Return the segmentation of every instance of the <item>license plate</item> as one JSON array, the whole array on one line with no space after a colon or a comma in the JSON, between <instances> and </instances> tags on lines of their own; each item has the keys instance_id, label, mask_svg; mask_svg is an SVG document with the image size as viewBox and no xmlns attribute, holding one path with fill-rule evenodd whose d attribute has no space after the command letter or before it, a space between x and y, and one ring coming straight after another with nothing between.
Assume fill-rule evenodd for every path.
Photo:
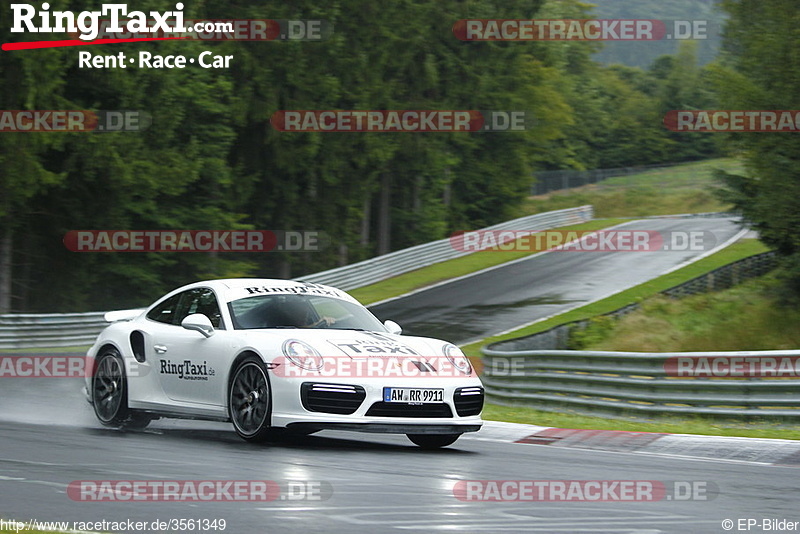
<instances>
[{"instance_id":1,"label":"license plate","mask_svg":"<svg viewBox=\"0 0 800 534\"><path fill-rule=\"evenodd\" d=\"M398 388L384 387L383 392L384 402L391 403L423 404L430 403L440 403L444 402L442 388Z\"/></svg>"}]
</instances>

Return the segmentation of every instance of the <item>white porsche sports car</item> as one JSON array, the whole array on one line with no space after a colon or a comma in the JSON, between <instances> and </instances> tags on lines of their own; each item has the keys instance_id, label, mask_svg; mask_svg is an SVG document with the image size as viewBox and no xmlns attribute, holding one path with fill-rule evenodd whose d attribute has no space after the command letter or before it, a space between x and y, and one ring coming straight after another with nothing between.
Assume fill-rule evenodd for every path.
<instances>
[{"instance_id":1,"label":"white porsche sports car","mask_svg":"<svg viewBox=\"0 0 800 534\"><path fill-rule=\"evenodd\" d=\"M263 441L278 429L304 434L326 429L405 434L420 447L433 448L452 444L462 433L480 430L484 388L468 360L456 345L433 339L400 335L401 328L390 320L383 324L351 296L334 288L314 283L266 279L230 279L194 283L171 292L144 311L110 312L105 319L112 323L98 337L86 356L91 363L86 378L86 396L103 426L144 428L153 418L168 417L231 421L238 435L249 441Z\"/></svg>"}]
</instances>

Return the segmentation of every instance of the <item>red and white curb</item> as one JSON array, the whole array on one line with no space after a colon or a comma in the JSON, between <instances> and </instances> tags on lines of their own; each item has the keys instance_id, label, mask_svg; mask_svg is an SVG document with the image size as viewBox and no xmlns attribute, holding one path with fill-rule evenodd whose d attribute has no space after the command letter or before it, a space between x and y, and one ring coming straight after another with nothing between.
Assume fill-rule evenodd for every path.
<instances>
[{"instance_id":1,"label":"red and white curb","mask_svg":"<svg viewBox=\"0 0 800 534\"><path fill-rule=\"evenodd\" d=\"M592 450L649 454L770 465L800 467L800 441L790 440L700 435L598 430L567 429L491 421L486 421L479 432L462 435L464 439Z\"/></svg>"}]
</instances>

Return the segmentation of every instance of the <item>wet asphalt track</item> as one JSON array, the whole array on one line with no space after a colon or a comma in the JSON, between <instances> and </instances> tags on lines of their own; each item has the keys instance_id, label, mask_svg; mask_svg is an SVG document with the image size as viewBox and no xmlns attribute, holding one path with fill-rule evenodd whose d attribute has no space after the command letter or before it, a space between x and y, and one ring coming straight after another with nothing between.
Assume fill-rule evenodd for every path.
<instances>
[{"instance_id":1,"label":"wet asphalt track","mask_svg":"<svg viewBox=\"0 0 800 534\"><path fill-rule=\"evenodd\" d=\"M2 419L0 431L0 513L4 518L71 521L167 520L174 518L226 519L228 533L340 532L355 533L396 532L515 532L720 533L722 519L761 518L800 519L796 505L798 468L547 447L463 438L448 449L424 452L402 437L330 432L256 446L241 441L227 424L186 421L156 421L145 433L126 433L103 429L96 422L89 406L76 393L80 383L73 379L0 378ZM299 501L192 503L75 502L68 497L65 487L74 480L187 480L228 480L317 481L329 483L334 493L325 501ZM453 486L460 480L474 479L703 481L719 488L720 495L706 501L505 503L495 502L461 502L453 496Z\"/></svg>"},{"instance_id":2,"label":"wet asphalt track","mask_svg":"<svg viewBox=\"0 0 800 534\"><path fill-rule=\"evenodd\" d=\"M704 251L661 250L652 252L617 252L557 251L538 255L404 297L369 307L382 320L390 319L399 323L407 334L442 338L458 344L465 344L584 304L646 281L703 253ZM742 229L731 219L650 219L627 223L619 229L667 232L712 232L716 245L725 242Z\"/></svg>"}]
</instances>

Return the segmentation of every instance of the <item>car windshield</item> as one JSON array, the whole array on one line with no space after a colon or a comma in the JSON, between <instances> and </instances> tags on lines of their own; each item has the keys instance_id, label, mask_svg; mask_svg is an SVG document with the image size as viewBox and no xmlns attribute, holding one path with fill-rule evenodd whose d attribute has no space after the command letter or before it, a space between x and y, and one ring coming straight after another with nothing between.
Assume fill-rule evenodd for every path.
<instances>
[{"instance_id":1,"label":"car windshield","mask_svg":"<svg viewBox=\"0 0 800 534\"><path fill-rule=\"evenodd\" d=\"M352 329L382 332L387 331L377 318L360 305L336 298L320 296L298 295L257 295L236 300L228 303L235 329L291 328L309 328Z\"/></svg>"}]
</instances>

